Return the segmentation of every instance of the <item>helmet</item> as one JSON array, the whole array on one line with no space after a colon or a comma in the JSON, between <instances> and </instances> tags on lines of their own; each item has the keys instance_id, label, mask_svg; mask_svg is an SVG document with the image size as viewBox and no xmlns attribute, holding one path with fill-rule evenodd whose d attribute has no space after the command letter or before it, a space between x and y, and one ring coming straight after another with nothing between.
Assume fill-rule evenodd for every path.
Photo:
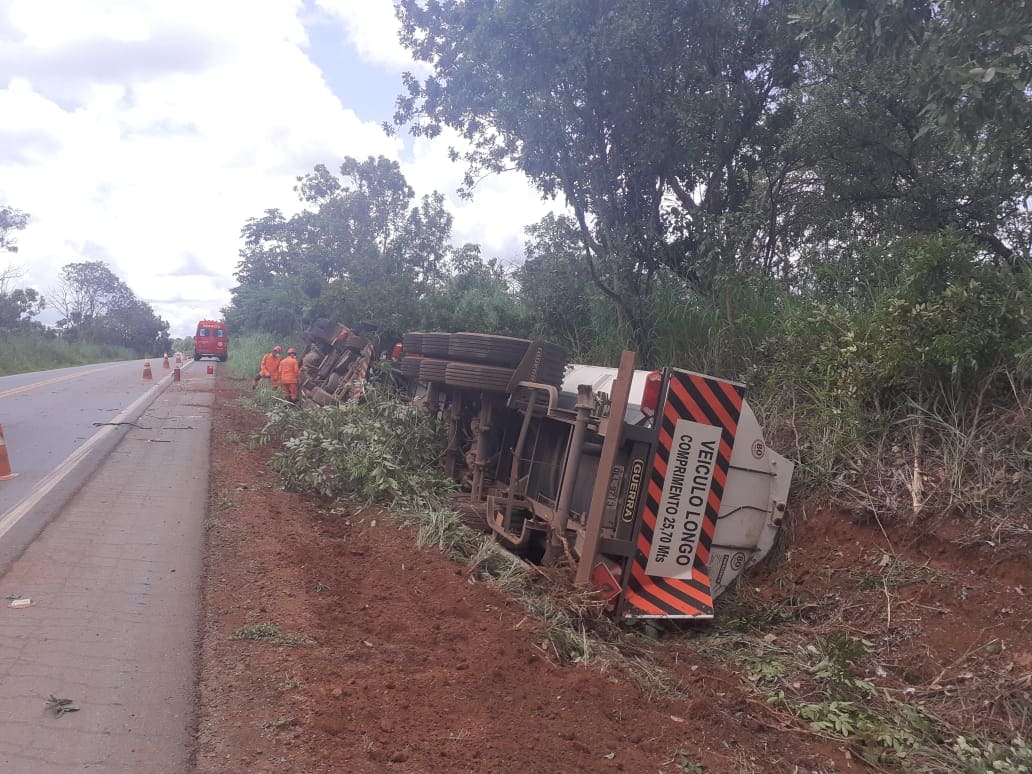
<instances>
[{"instance_id":1,"label":"helmet","mask_svg":"<svg viewBox=\"0 0 1032 774\"><path fill-rule=\"evenodd\" d=\"M275 346L274 346L272 351L277 354L282 353L282 347L278 345L277 345Z\"/></svg>"},{"instance_id":2,"label":"helmet","mask_svg":"<svg viewBox=\"0 0 1032 774\"><path fill-rule=\"evenodd\" d=\"M289 355L296 355L297 353L295 348L292 347L288 348L287 353Z\"/></svg>"}]
</instances>

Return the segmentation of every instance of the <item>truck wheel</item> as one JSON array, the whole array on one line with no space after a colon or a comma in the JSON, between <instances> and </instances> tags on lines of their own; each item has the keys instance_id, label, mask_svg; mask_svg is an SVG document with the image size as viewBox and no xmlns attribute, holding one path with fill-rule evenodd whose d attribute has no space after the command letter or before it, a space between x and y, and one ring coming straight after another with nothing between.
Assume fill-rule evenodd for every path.
<instances>
[{"instance_id":1,"label":"truck wheel","mask_svg":"<svg viewBox=\"0 0 1032 774\"><path fill-rule=\"evenodd\" d=\"M311 390L309 394L310 397L314 402L320 406L325 406L335 404L336 400L332 395L320 388L316 387Z\"/></svg>"},{"instance_id":2,"label":"truck wheel","mask_svg":"<svg viewBox=\"0 0 1032 774\"><path fill-rule=\"evenodd\" d=\"M420 374L420 364L423 359L422 355L415 356L411 355L407 355L402 358L400 370L403 375L413 379L418 379Z\"/></svg>"},{"instance_id":3,"label":"truck wheel","mask_svg":"<svg viewBox=\"0 0 1032 774\"><path fill-rule=\"evenodd\" d=\"M402 339L403 345L403 353L407 355L423 354L422 348L423 332L412 332L404 334Z\"/></svg>"},{"instance_id":4,"label":"truck wheel","mask_svg":"<svg viewBox=\"0 0 1032 774\"><path fill-rule=\"evenodd\" d=\"M452 334L449 344L449 356L451 360L512 368L518 365L527 351L530 341L525 339L467 332Z\"/></svg>"},{"instance_id":5,"label":"truck wheel","mask_svg":"<svg viewBox=\"0 0 1032 774\"><path fill-rule=\"evenodd\" d=\"M423 333L421 346L423 355L434 358L445 359L449 358L449 343L451 339L451 334L440 332L432 332L430 333Z\"/></svg>"},{"instance_id":6,"label":"truck wheel","mask_svg":"<svg viewBox=\"0 0 1032 774\"><path fill-rule=\"evenodd\" d=\"M420 360L418 380L422 382L432 382L440 384L445 382L446 370L450 361L425 357Z\"/></svg>"},{"instance_id":7,"label":"truck wheel","mask_svg":"<svg viewBox=\"0 0 1032 774\"><path fill-rule=\"evenodd\" d=\"M513 375L513 369L456 362L452 362L447 365L445 376L445 384L455 387L477 390L499 392L506 392Z\"/></svg>"},{"instance_id":8,"label":"truck wheel","mask_svg":"<svg viewBox=\"0 0 1032 774\"><path fill-rule=\"evenodd\" d=\"M353 351L361 351L369 344L369 340L353 333L348 336L345 345L345 349Z\"/></svg>"},{"instance_id":9,"label":"truck wheel","mask_svg":"<svg viewBox=\"0 0 1032 774\"><path fill-rule=\"evenodd\" d=\"M509 368L516 368L526 355L532 343L531 340L466 332L453 334L449 348L449 356L451 360ZM556 385L561 383L567 358L565 350L554 344L543 342L541 346L541 358L536 381Z\"/></svg>"}]
</instances>

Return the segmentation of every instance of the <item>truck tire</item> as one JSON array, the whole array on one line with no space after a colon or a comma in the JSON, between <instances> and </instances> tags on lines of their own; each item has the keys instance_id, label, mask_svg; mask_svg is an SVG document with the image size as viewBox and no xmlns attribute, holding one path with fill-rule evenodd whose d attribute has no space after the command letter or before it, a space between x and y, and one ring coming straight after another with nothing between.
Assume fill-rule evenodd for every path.
<instances>
[{"instance_id":1,"label":"truck tire","mask_svg":"<svg viewBox=\"0 0 1032 774\"><path fill-rule=\"evenodd\" d=\"M309 396L315 403L321 406L331 405L336 403L336 399L323 389L316 387L310 391Z\"/></svg>"},{"instance_id":2,"label":"truck tire","mask_svg":"<svg viewBox=\"0 0 1032 774\"><path fill-rule=\"evenodd\" d=\"M369 340L353 333L346 338L345 349L353 351L361 351L369 344Z\"/></svg>"},{"instance_id":3,"label":"truck tire","mask_svg":"<svg viewBox=\"0 0 1032 774\"><path fill-rule=\"evenodd\" d=\"M423 358L422 355L415 356L411 355L407 355L402 358L400 369L402 374L413 379L418 379L420 372L420 365Z\"/></svg>"},{"instance_id":4,"label":"truck tire","mask_svg":"<svg viewBox=\"0 0 1032 774\"><path fill-rule=\"evenodd\" d=\"M440 384L445 382L446 371L449 361L445 360L425 357L420 360L418 380L422 382L432 382Z\"/></svg>"},{"instance_id":5,"label":"truck tire","mask_svg":"<svg viewBox=\"0 0 1032 774\"><path fill-rule=\"evenodd\" d=\"M422 348L423 332L412 332L404 334L402 339L403 347L403 353L406 355L422 354Z\"/></svg>"},{"instance_id":6,"label":"truck tire","mask_svg":"<svg viewBox=\"0 0 1032 774\"><path fill-rule=\"evenodd\" d=\"M448 351L451 334L440 332L422 333L422 355L429 357L441 359L446 359L450 356Z\"/></svg>"},{"instance_id":7,"label":"truck tire","mask_svg":"<svg viewBox=\"0 0 1032 774\"><path fill-rule=\"evenodd\" d=\"M452 334L449 344L449 356L451 360L512 368L518 365L527 351L530 341L525 339L467 332Z\"/></svg>"},{"instance_id":8,"label":"truck tire","mask_svg":"<svg viewBox=\"0 0 1032 774\"><path fill-rule=\"evenodd\" d=\"M444 382L450 386L460 388L496 392L507 392L508 385L513 376L514 369L457 362L452 362L447 365Z\"/></svg>"},{"instance_id":9,"label":"truck tire","mask_svg":"<svg viewBox=\"0 0 1032 774\"><path fill-rule=\"evenodd\" d=\"M474 363L510 368L516 368L525 356L532 342L526 339L464 332L453 334L449 346L449 358L454 361ZM561 383L568 354L559 346L545 341L541 345L541 361L537 382L557 385Z\"/></svg>"}]
</instances>

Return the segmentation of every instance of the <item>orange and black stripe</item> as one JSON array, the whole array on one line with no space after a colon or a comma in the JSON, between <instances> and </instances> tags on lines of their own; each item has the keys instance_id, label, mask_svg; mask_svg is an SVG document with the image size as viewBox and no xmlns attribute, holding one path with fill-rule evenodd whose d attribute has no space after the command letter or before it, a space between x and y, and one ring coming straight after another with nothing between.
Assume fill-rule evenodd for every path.
<instances>
[{"instance_id":1,"label":"orange and black stripe","mask_svg":"<svg viewBox=\"0 0 1032 774\"><path fill-rule=\"evenodd\" d=\"M655 616L672 617L713 617L713 603L708 573L708 562L744 395L744 387L733 383L683 371L672 371L669 377L642 517L623 601L623 615L627 617ZM656 524L676 424L681 418L721 428L721 438L698 545L690 577L682 580L647 575L645 571Z\"/></svg>"}]
</instances>

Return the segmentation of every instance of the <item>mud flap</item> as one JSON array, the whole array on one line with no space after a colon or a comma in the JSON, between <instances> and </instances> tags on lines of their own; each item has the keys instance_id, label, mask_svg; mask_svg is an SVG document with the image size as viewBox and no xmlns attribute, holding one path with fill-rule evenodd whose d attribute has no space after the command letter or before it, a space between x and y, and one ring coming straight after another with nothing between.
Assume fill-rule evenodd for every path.
<instances>
[{"instance_id":1,"label":"mud flap","mask_svg":"<svg viewBox=\"0 0 1032 774\"><path fill-rule=\"evenodd\" d=\"M713 599L708 570L710 553L744 397L744 385L684 371L670 370L664 375L663 408L658 417L657 442L648 475L648 484L635 539L635 552L628 562L619 614L627 618L713 618Z\"/></svg>"}]
</instances>

